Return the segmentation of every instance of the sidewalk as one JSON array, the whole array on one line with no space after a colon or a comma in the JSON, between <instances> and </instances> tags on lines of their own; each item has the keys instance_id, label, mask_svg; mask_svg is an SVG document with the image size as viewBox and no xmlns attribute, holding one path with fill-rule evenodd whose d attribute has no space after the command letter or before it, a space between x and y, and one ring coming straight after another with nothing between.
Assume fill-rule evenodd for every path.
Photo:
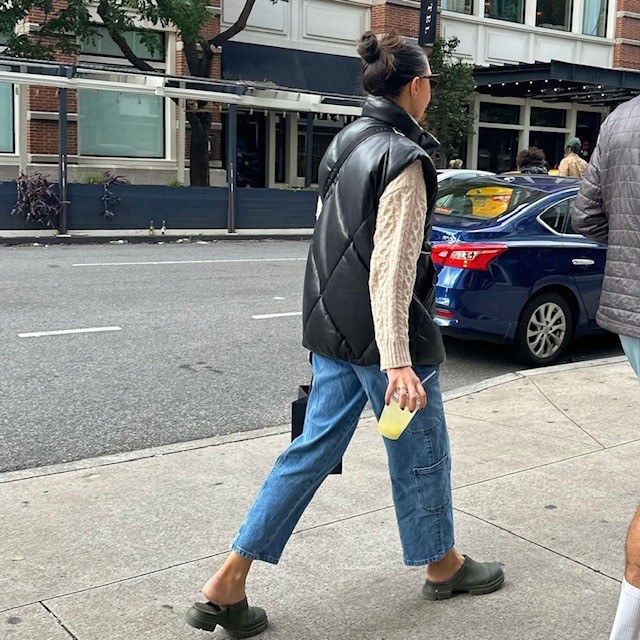
<instances>
[{"instance_id":1,"label":"sidewalk","mask_svg":"<svg viewBox=\"0 0 640 640\"><path fill-rule=\"evenodd\" d=\"M507 376L483 388L448 395L447 408L454 458L454 494L459 549L479 559L499 559L506 564L507 582L502 592L478 598L463 596L435 604L421 600L422 572L402 565L383 447L372 420L364 419L346 456L343 476L330 476L304 516L278 568L257 562L250 587L250 600L267 608L272 626L262 637L266 640L456 640L606 640L613 619L623 567L623 545L627 527L639 500L640 390L629 365L618 359ZM224 557L228 545L265 474L288 439L285 427L56 466L0 475L0 637L15 640L167 640L229 637L220 629L212 635L190 629L181 621L182 612L199 596L198 589Z\"/></svg>"}]
</instances>

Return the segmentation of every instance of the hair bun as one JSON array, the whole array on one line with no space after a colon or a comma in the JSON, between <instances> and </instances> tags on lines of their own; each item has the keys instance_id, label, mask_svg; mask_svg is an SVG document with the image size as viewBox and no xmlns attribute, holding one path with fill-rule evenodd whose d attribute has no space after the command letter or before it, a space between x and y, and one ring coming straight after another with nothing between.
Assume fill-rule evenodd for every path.
<instances>
[{"instance_id":1,"label":"hair bun","mask_svg":"<svg viewBox=\"0 0 640 640\"><path fill-rule=\"evenodd\" d=\"M381 48L380 43L377 37L373 32L369 31L364 34L360 40L357 49L358 53L365 63L372 64L378 61L381 55Z\"/></svg>"}]
</instances>

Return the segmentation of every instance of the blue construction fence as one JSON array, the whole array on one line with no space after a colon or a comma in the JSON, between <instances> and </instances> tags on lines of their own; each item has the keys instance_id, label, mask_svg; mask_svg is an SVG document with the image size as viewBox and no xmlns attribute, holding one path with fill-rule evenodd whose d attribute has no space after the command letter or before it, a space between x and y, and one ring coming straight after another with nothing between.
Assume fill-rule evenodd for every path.
<instances>
[{"instance_id":1,"label":"blue construction fence","mask_svg":"<svg viewBox=\"0 0 640 640\"><path fill-rule=\"evenodd\" d=\"M79 184L73 183L68 185L68 231L88 230L128 230L147 229L152 221L157 229L164 223L168 229L228 229L228 189L216 187L179 187L148 185L113 185L108 188L116 199L109 204L114 216L110 218L104 216L104 187L99 184ZM298 190L245 188L236 190L235 229L305 229L314 227L317 195L316 191ZM17 200L16 182L0 182L0 230L36 230L42 228L10 214Z\"/></svg>"}]
</instances>

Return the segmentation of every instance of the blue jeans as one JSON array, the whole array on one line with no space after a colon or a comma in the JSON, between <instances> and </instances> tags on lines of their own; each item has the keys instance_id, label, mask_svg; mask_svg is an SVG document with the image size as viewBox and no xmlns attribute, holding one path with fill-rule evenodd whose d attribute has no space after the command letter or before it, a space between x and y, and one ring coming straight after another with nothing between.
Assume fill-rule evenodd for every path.
<instances>
[{"instance_id":1,"label":"blue jeans","mask_svg":"<svg viewBox=\"0 0 640 640\"><path fill-rule=\"evenodd\" d=\"M620 335L620 337L623 349L633 368L640 380L640 339Z\"/></svg>"},{"instance_id":2,"label":"blue jeans","mask_svg":"<svg viewBox=\"0 0 640 640\"><path fill-rule=\"evenodd\" d=\"M383 410L388 378L375 366L363 367L313 354L313 386L308 402L304 431L279 457L259 492L231 547L234 552L249 559L277 563L290 536L316 491L343 455L356 429L359 419L368 399L377 417ZM420 566L442 559L454 545L450 450L439 381L436 374L426 386L428 407L418 412L400 438L394 441L384 438L389 464L394 502L405 563L411 566ZM414 368L421 380L438 367L423 366Z\"/></svg>"}]
</instances>

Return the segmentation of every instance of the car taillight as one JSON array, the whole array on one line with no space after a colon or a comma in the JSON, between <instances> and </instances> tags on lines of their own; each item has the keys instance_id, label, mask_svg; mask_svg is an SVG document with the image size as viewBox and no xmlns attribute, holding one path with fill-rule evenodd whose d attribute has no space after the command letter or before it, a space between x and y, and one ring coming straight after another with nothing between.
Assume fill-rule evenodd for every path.
<instances>
[{"instance_id":1,"label":"car taillight","mask_svg":"<svg viewBox=\"0 0 640 640\"><path fill-rule=\"evenodd\" d=\"M465 269L480 270L488 270L489 263L508 249L507 245L487 243L455 243L451 244L433 245L431 255L433 262L445 266Z\"/></svg>"},{"instance_id":2,"label":"car taillight","mask_svg":"<svg viewBox=\"0 0 640 640\"><path fill-rule=\"evenodd\" d=\"M455 319L455 314L451 311L446 309L438 308L437 308L436 312L436 316L439 318L447 320L451 320Z\"/></svg>"}]
</instances>

